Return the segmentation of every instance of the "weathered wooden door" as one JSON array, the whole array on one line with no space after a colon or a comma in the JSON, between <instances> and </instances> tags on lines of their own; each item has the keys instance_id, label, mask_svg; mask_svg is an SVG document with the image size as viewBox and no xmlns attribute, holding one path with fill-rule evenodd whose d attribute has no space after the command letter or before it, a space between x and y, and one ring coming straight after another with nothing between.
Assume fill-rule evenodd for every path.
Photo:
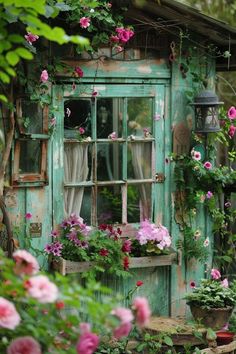
<instances>
[{"instance_id":1,"label":"weathered wooden door","mask_svg":"<svg viewBox=\"0 0 236 354\"><path fill-rule=\"evenodd\" d=\"M75 88L71 85L55 86L54 106L58 109L57 117L58 123L54 139L53 154L54 158L53 169L54 173L53 184L54 217L55 223L59 223L65 217L73 213L81 216L87 224L96 225L103 223L121 224L125 234L129 236L133 235L135 227L144 219L149 219L155 222L161 222L169 228L169 196L164 197L168 183L168 167L165 159L169 136L165 140L165 118L166 86L162 84L124 84L99 84L95 85L80 85ZM129 288L139 279L147 283L147 287L142 290L149 298L155 312L162 314L169 314L169 267L160 267L155 269L152 268L137 272L129 284Z\"/></svg>"}]
</instances>

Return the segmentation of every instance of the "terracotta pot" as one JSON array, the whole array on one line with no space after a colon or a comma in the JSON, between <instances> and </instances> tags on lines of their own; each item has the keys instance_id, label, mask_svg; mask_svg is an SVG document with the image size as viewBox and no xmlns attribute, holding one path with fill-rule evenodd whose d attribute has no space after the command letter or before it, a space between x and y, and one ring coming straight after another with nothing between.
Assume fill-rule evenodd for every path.
<instances>
[{"instance_id":1,"label":"terracotta pot","mask_svg":"<svg viewBox=\"0 0 236 354\"><path fill-rule=\"evenodd\" d=\"M206 327L209 327L213 329L221 329L228 321L232 313L233 309L233 307L220 308L215 308L207 309L195 306L195 305L190 304L190 308L193 318L197 321L201 323Z\"/></svg>"},{"instance_id":2,"label":"terracotta pot","mask_svg":"<svg viewBox=\"0 0 236 354\"><path fill-rule=\"evenodd\" d=\"M219 331L217 332L216 333L217 337L216 341L217 339L217 345L224 345L228 344L233 341L234 337L235 334L233 332L225 331Z\"/></svg>"}]
</instances>

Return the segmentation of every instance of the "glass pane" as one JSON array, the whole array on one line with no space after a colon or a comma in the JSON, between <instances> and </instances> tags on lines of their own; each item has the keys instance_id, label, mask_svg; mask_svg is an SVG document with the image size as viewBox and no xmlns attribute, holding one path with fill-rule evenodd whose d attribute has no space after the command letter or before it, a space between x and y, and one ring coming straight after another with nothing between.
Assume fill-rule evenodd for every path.
<instances>
[{"instance_id":1,"label":"glass pane","mask_svg":"<svg viewBox=\"0 0 236 354\"><path fill-rule=\"evenodd\" d=\"M64 179L65 183L76 182L81 182L86 181L91 179L91 150L92 146L90 144L78 143L64 143Z\"/></svg>"},{"instance_id":2,"label":"glass pane","mask_svg":"<svg viewBox=\"0 0 236 354\"><path fill-rule=\"evenodd\" d=\"M134 135L142 137L144 137L144 133L146 130L151 133L152 133L153 110L152 108L153 103L152 98L145 97L141 98L140 97L138 98L128 98L128 105L127 109L128 115L128 135Z\"/></svg>"},{"instance_id":3,"label":"glass pane","mask_svg":"<svg viewBox=\"0 0 236 354\"><path fill-rule=\"evenodd\" d=\"M91 188L77 187L66 187L64 191L64 205L65 213L66 217L70 215L71 213L75 213L76 215L81 216L84 220L84 222L90 225L91 223Z\"/></svg>"},{"instance_id":4,"label":"glass pane","mask_svg":"<svg viewBox=\"0 0 236 354\"><path fill-rule=\"evenodd\" d=\"M18 124L28 133L35 134L39 134L43 132L43 110L39 103L37 102L30 101L26 100L22 100L21 103L22 113L22 117L18 118Z\"/></svg>"},{"instance_id":5,"label":"glass pane","mask_svg":"<svg viewBox=\"0 0 236 354\"><path fill-rule=\"evenodd\" d=\"M117 142L113 142L109 143L98 143L97 148L97 179L101 181L101 180L105 181L110 180L118 180L122 179L122 144Z\"/></svg>"},{"instance_id":6,"label":"glass pane","mask_svg":"<svg viewBox=\"0 0 236 354\"><path fill-rule=\"evenodd\" d=\"M122 206L121 191L121 187L119 186L110 186L108 187L102 187L98 188L97 209L97 214L98 222L99 224L103 223L107 223L111 224L116 223L121 223L122 221Z\"/></svg>"},{"instance_id":7,"label":"glass pane","mask_svg":"<svg viewBox=\"0 0 236 354\"><path fill-rule=\"evenodd\" d=\"M20 155L19 168L19 172L20 174L25 173L41 173L41 142L38 140L30 140L26 141L20 141Z\"/></svg>"},{"instance_id":8,"label":"glass pane","mask_svg":"<svg viewBox=\"0 0 236 354\"><path fill-rule=\"evenodd\" d=\"M129 223L141 222L142 221L146 219L150 219L151 217L151 184L147 184L144 183L137 185L130 185L128 186L127 197L127 218Z\"/></svg>"},{"instance_id":9,"label":"glass pane","mask_svg":"<svg viewBox=\"0 0 236 354\"><path fill-rule=\"evenodd\" d=\"M128 179L136 179L140 180L144 179L148 179L152 178L152 143L132 142L128 144L128 153L127 160L128 164L127 173Z\"/></svg>"},{"instance_id":10,"label":"glass pane","mask_svg":"<svg viewBox=\"0 0 236 354\"><path fill-rule=\"evenodd\" d=\"M64 106L64 121L65 137L70 138L77 138L79 133L79 128L83 128L85 131L83 135L86 137L91 136L91 99L76 99L70 100L65 101Z\"/></svg>"},{"instance_id":11,"label":"glass pane","mask_svg":"<svg viewBox=\"0 0 236 354\"><path fill-rule=\"evenodd\" d=\"M115 98L98 98L97 101L97 138L107 139L112 132L116 132L117 137L122 137L122 105L123 99Z\"/></svg>"}]
</instances>

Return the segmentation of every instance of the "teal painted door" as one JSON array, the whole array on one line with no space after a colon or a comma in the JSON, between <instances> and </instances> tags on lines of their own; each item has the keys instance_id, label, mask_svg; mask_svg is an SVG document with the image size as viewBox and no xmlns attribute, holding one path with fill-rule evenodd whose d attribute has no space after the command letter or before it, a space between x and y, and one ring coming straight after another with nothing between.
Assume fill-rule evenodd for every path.
<instances>
[{"instance_id":1,"label":"teal painted door","mask_svg":"<svg viewBox=\"0 0 236 354\"><path fill-rule=\"evenodd\" d=\"M163 179L166 173L165 154L165 119L164 119L166 88L164 84L147 85L133 84L119 85L110 84L80 85L75 88L70 85L59 86L55 87L54 105L57 109L57 117L58 123L53 142L53 166L54 176L53 180L54 220L56 225L72 213L79 215L90 225L98 225L104 223L110 223L122 226L123 234L129 236L134 235L135 229L142 220L149 219L155 222L161 222L167 226L165 222L169 220L169 198L164 198L165 186ZM150 296L154 312L164 315L168 315L169 309L169 267L147 269L143 275L148 285L147 289L139 290ZM116 283L115 289L124 293L133 285L133 281L129 283ZM143 276L139 270L134 278ZM162 299L162 303L155 301L156 297Z\"/></svg>"}]
</instances>

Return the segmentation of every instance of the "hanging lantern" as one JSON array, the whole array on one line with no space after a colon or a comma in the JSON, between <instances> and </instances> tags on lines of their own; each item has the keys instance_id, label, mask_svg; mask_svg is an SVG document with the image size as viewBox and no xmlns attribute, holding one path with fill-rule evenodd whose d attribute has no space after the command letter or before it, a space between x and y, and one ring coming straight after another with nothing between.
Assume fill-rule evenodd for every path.
<instances>
[{"instance_id":1,"label":"hanging lantern","mask_svg":"<svg viewBox=\"0 0 236 354\"><path fill-rule=\"evenodd\" d=\"M205 90L195 97L194 101L195 102L191 104L195 107L195 133L208 133L220 131L220 126L218 118L218 107L224 103L219 101L217 96L213 91Z\"/></svg>"}]
</instances>

